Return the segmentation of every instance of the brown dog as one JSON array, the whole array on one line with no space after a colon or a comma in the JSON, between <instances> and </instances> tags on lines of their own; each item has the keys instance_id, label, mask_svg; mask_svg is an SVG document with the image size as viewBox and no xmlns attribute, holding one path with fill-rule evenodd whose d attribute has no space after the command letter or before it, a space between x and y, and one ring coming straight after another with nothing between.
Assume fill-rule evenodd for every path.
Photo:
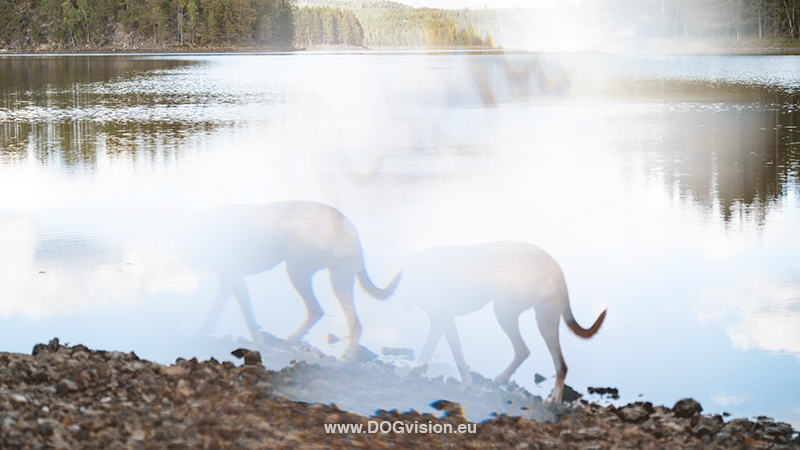
<instances>
[{"instance_id":1,"label":"brown dog","mask_svg":"<svg viewBox=\"0 0 800 450\"><path fill-rule=\"evenodd\" d=\"M323 314L312 290L312 275L321 269L328 269L331 286L347 321L349 332L349 351L355 351L362 331L353 303L353 287L356 276L365 292L377 299L384 299L393 293L401 275L397 273L385 289L377 288L370 280L366 272L361 245L354 225L339 211L326 204L303 201L288 201L256 206L224 206L213 209L196 217L191 229L183 238L197 258L216 273L220 280L219 291L201 332L207 333L212 331L230 295L235 295L254 342L259 346L264 342L256 322L244 277L272 269L285 260L287 273L294 288L304 301L307 312L306 320L286 339L292 343L298 343Z\"/></svg>"},{"instance_id":2,"label":"brown dog","mask_svg":"<svg viewBox=\"0 0 800 450\"><path fill-rule=\"evenodd\" d=\"M559 320L562 316L569 328L580 337L589 338L597 332L606 316L603 311L590 329L584 329L578 325L570 308L566 284L561 269L554 259L538 247L520 242L494 242L465 247L433 247L413 255L404 270L405 278L398 301L409 313L415 304L429 316L431 323L429 334L418 359L418 364L412 373L423 373L442 335L446 337L465 387L472 381L464 358L454 317L477 311L493 300L494 311L499 324L510 339L516 355L508 368L495 379L504 384L530 353L522 338L519 328L519 315L531 307L535 309L539 330L545 340L557 370L557 382L549 400L560 403L567 369L560 348L558 333Z\"/></svg>"}]
</instances>

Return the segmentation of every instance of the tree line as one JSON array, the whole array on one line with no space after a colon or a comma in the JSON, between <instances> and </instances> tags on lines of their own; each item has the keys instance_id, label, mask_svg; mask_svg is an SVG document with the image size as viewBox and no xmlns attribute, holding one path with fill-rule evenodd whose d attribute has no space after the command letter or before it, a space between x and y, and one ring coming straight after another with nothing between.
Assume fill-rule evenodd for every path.
<instances>
[{"instance_id":1,"label":"tree line","mask_svg":"<svg viewBox=\"0 0 800 450\"><path fill-rule=\"evenodd\" d=\"M248 46L268 48L283 48L334 45L378 47L470 47L493 46L492 36L500 38L500 44L512 45L540 38L549 23L548 14L531 10L448 10L412 7L392 1L350 0L302 0L303 6L297 6L294 0L0 0L0 46L31 48L41 44L121 48ZM645 38L737 39L800 39L800 0L583 0L566 15L604 34Z\"/></svg>"},{"instance_id":2,"label":"tree line","mask_svg":"<svg viewBox=\"0 0 800 450\"><path fill-rule=\"evenodd\" d=\"M23 47L41 44L62 44L66 46L119 46L123 44L149 43L187 46L248 45L279 47L291 47L294 40L293 0L0 0L0 43L7 45L13 43ZM128 42L119 42L122 34Z\"/></svg>"},{"instance_id":3,"label":"tree line","mask_svg":"<svg viewBox=\"0 0 800 450\"><path fill-rule=\"evenodd\" d=\"M365 45L372 47L475 47L492 45L490 33L481 36L473 23L462 19L460 11L406 7L402 8L387 8L375 10L367 9L354 11L365 28Z\"/></svg>"},{"instance_id":4,"label":"tree line","mask_svg":"<svg viewBox=\"0 0 800 450\"><path fill-rule=\"evenodd\" d=\"M0 0L0 46L31 48L43 44L65 47L86 47L125 48L245 46L283 48L328 45L413 47L480 46L489 44L488 38L482 38L471 23L465 20L463 12L410 7L392 2L379 2L379 10L369 7L356 9L317 5L298 7L293 0Z\"/></svg>"},{"instance_id":5,"label":"tree line","mask_svg":"<svg viewBox=\"0 0 800 450\"><path fill-rule=\"evenodd\" d=\"M457 47L461 46L474 47L491 45L492 30L497 28L496 13L492 10L452 10L428 8L415 8L401 3L384 0L298 0L306 7L328 7L335 6L352 10L362 27L364 35L363 45L369 47Z\"/></svg>"},{"instance_id":6,"label":"tree line","mask_svg":"<svg viewBox=\"0 0 800 450\"><path fill-rule=\"evenodd\" d=\"M310 46L330 45L363 46L364 42L364 30L352 10L330 7L302 7L295 10L295 46L299 48Z\"/></svg>"},{"instance_id":7,"label":"tree line","mask_svg":"<svg viewBox=\"0 0 800 450\"><path fill-rule=\"evenodd\" d=\"M800 39L798 27L800 20L800 0L595 0L584 4L581 7L594 9L596 23L599 27L609 29L625 29L633 32L640 37L678 37L698 39Z\"/></svg>"}]
</instances>

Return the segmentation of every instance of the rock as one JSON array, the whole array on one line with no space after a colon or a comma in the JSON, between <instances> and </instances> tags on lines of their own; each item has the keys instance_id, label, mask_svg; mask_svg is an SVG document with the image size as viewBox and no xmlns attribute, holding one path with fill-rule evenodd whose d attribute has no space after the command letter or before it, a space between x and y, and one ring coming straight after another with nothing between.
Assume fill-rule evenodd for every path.
<instances>
[{"instance_id":1,"label":"rock","mask_svg":"<svg viewBox=\"0 0 800 450\"><path fill-rule=\"evenodd\" d=\"M43 344L39 343L41 344L37 344L33 347L32 354L34 356L36 356L46 351L48 351L48 349L47 345Z\"/></svg>"},{"instance_id":2,"label":"rock","mask_svg":"<svg viewBox=\"0 0 800 450\"><path fill-rule=\"evenodd\" d=\"M360 345L355 345L347 348L344 353L342 359L354 363L363 363L368 362L378 357L378 355L372 352L368 349Z\"/></svg>"},{"instance_id":3,"label":"rock","mask_svg":"<svg viewBox=\"0 0 800 450\"><path fill-rule=\"evenodd\" d=\"M258 351L254 351L242 348L240 348L230 353L238 358L244 358L244 362L245 366L262 365L262 360L261 355Z\"/></svg>"},{"instance_id":4,"label":"rock","mask_svg":"<svg viewBox=\"0 0 800 450\"><path fill-rule=\"evenodd\" d=\"M698 438L709 437L713 436L717 434L717 430L706 425L702 424L697 426L692 429L692 434Z\"/></svg>"},{"instance_id":5,"label":"rock","mask_svg":"<svg viewBox=\"0 0 800 450\"><path fill-rule=\"evenodd\" d=\"M176 377L188 375L188 370L184 366L176 365L170 366L164 366L160 367L160 373L164 375Z\"/></svg>"},{"instance_id":6,"label":"rock","mask_svg":"<svg viewBox=\"0 0 800 450\"><path fill-rule=\"evenodd\" d=\"M79 390L78 385L73 378L65 378L60 380L56 387L56 391L60 394L66 394L70 392L74 392Z\"/></svg>"},{"instance_id":7,"label":"rock","mask_svg":"<svg viewBox=\"0 0 800 450\"><path fill-rule=\"evenodd\" d=\"M605 434L603 430L599 427L593 427L587 428L577 430L574 434L585 440L592 440L597 439L601 437Z\"/></svg>"},{"instance_id":8,"label":"rock","mask_svg":"<svg viewBox=\"0 0 800 450\"><path fill-rule=\"evenodd\" d=\"M613 399L619 399L619 394L617 388L602 388L588 387L588 393L591 394L607 395Z\"/></svg>"},{"instance_id":9,"label":"rock","mask_svg":"<svg viewBox=\"0 0 800 450\"><path fill-rule=\"evenodd\" d=\"M60 348L59 339L55 336L47 345L47 349L52 352L56 352Z\"/></svg>"},{"instance_id":10,"label":"rock","mask_svg":"<svg viewBox=\"0 0 800 450\"><path fill-rule=\"evenodd\" d=\"M28 399L24 395L16 394L18 393L13 393L8 396L12 404L16 407L21 407L27 404L28 403Z\"/></svg>"},{"instance_id":11,"label":"rock","mask_svg":"<svg viewBox=\"0 0 800 450\"><path fill-rule=\"evenodd\" d=\"M779 423L772 423L768 425L764 428L764 434L771 436L782 436L784 437L789 436L793 433L793 429L791 425L787 423L777 422Z\"/></svg>"},{"instance_id":12,"label":"rock","mask_svg":"<svg viewBox=\"0 0 800 450\"><path fill-rule=\"evenodd\" d=\"M391 356L395 357L399 359L403 359L414 360L414 353L413 349L405 348L381 347L380 352L385 356Z\"/></svg>"},{"instance_id":13,"label":"rock","mask_svg":"<svg viewBox=\"0 0 800 450\"><path fill-rule=\"evenodd\" d=\"M696 401L690 398L686 398L678 401L672 409L672 410L676 417L683 418L689 418L699 413L703 410L700 404Z\"/></svg>"},{"instance_id":14,"label":"rock","mask_svg":"<svg viewBox=\"0 0 800 450\"><path fill-rule=\"evenodd\" d=\"M177 384L176 391L184 397L189 397L191 396L196 392L190 388L189 383L184 379L180 379Z\"/></svg>"},{"instance_id":15,"label":"rock","mask_svg":"<svg viewBox=\"0 0 800 450\"><path fill-rule=\"evenodd\" d=\"M643 423L640 428L644 431L653 434L656 438L660 438L665 435L662 428L659 418L655 417L651 417Z\"/></svg>"},{"instance_id":16,"label":"rock","mask_svg":"<svg viewBox=\"0 0 800 450\"><path fill-rule=\"evenodd\" d=\"M564 384L564 389L562 393L562 403L570 403L575 401L581 398L582 394L579 393L569 386Z\"/></svg>"},{"instance_id":17,"label":"rock","mask_svg":"<svg viewBox=\"0 0 800 450\"><path fill-rule=\"evenodd\" d=\"M688 434L691 428L690 427L686 420L677 419L673 418L665 418L661 423L663 430L669 435L683 435Z\"/></svg>"},{"instance_id":18,"label":"rock","mask_svg":"<svg viewBox=\"0 0 800 450\"><path fill-rule=\"evenodd\" d=\"M731 434L744 434L749 433L753 430L755 425L747 419L741 418L739 419L735 419L725 424L724 429L728 431Z\"/></svg>"},{"instance_id":19,"label":"rock","mask_svg":"<svg viewBox=\"0 0 800 450\"><path fill-rule=\"evenodd\" d=\"M437 410L445 412L446 416L451 417L457 417L464 418L463 410L461 404L452 402L445 400L438 400L430 405Z\"/></svg>"},{"instance_id":20,"label":"rock","mask_svg":"<svg viewBox=\"0 0 800 450\"><path fill-rule=\"evenodd\" d=\"M641 423L649 418L649 413L642 406L634 405L627 405L618 411L620 417L623 421L631 423Z\"/></svg>"}]
</instances>

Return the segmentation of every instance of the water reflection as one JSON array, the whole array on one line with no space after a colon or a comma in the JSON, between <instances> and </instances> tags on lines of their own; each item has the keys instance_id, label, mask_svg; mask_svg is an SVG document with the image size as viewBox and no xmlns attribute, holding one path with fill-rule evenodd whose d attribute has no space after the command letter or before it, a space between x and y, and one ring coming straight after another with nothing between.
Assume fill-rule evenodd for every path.
<instances>
[{"instance_id":1,"label":"water reflection","mask_svg":"<svg viewBox=\"0 0 800 450\"><path fill-rule=\"evenodd\" d=\"M662 185L670 195L689 199L720 215L726 222L737 216L748 216L762 225L768 213L786 193L787 186L796 186L800 180L800 93L764 86L722 83L712 85L674 81L656 83L643 82L630 84L641 88L630 88L628 94L646 100L671 102L639 105L639 116L636 120L610 121L614 145L623 154L636 157L651 182Z\"/></svg>"},{"instance_id":2,"label":"water reflection","mask_svg":"<svg viewBox=\"0 0 800 450\"><path fill-rule=\"evenodd\" d=\"M738 316L738 322L727 326L726 331L735 348L748 349L756 348L774 352L785 352L800 360L800 273L757 272L742 276L735 285L705 292L698 308L698 316L705 321L717 320L730 315Z\"/></svg>"},{"instance_id":3,"label":"water reflection","mask_svg":"<svg viewBox=\"0 0 800 450\"><path fill-rule=\"evenodd\" d=\"M122 154L155 153L167 148L167 153L175 152L179 142L189 134L209 131L219 126L220 122L207 117L196 117L179 106L197 103L197 99L183 92L169 92L147 89L148 79L174 76L198 63L190 60L107 56L68 57L8 57L0 59L0 77L3 81L0 91L0 159L3 163L20 162L30 157L39 162L57 162L69 165L94 165L100 153L106 153L112 157Z\"/></svg>"},{"instance_id":4,"label":"water reflection","mask_svg":"<svg viewBox=\"0 0 800 450\"><path fill-rule=\"evenodd\" d=\"M0 59L0 72L4 81L0 89L4 108L11 108L23 104L37 104L50 103L57 98L70 104L91 98L68 93L82 85L129 79L144 73L194 65L196 62L179 59L119 56L5 56ZM53 93L61 94L52 98Z\"/></svg>"},{"instance_id":5,"label":"water reflection","mask_svg":"<svg viewBox=\"0 0 800 450\"><path fill-rule=\"evenodd\" d=\"M108 229L73 227L68 231L48 229L39 218L28 216L0 217L0 244L3 250L0 260L0 284L4 292L0 310L3 314L40 320L48 317L98 311L108 308L130 308L140 304L142 295L147 291L148 283L159 269L135 266L139 259L130 244L109 233Z\"/></svg>"},{"instance_id":6,"label":"water reflection","mask_svg":"<svg viewBox=\"0 0 800 450\"><path fill-rule=\"evenodd\" d=\"M236 297L254 343L262 347L265 342L255 318L249 292L244 277L272 269L283 261L291 284L303 300L306 310L306 320L285 339L291 344L299 344L309 330L324 315L312 288L312 275L327 268L331 286L347 321L349 336L345 359L357 359L362 330L353 301L353 287L356 277L363 289L375 299L383 300L392 294L400 278L399 272L383 290L375 286L367 275L362 248L354 225L337 210L325 204L313 202L280 202L259 206L222 206L196 217L183 237L183 242L190 253L216 273L220 280L217 296L202 330L206 334L212 332L227 301L232 294Z\"/></svg>"},{"instance_id":7,"label":"water reflection","mask_svg":"<svg viewBox=\"0 0 800 450\"><path fill-rule=\"evenodd\" d=\"M560 347L558 332L561 316L573 332L583 338L592 337L599 329L605 317L605 310L588 330L583 328L575 320L570 307L566 284L561 268L551 256L535 246L516 242L494 242L467 247L436 247L425 250L411 257L405 269L406 277L398 300L408 312L416 305L427 314L431 323L427 338L418 358L418 366L411 373L424 373L441 336L445 336L462 379L462 388L469 386L472 380L462 349L454 317L476 312L492 301L495 316L514 347L514 358L510 365L496 378L496 382L505 384L530 353L520 333L519 317L522 312L534 307L539 330L547 345L556 369L556 384L550 399L561 402L567 368Z\"/></svg>"},{"instance_id":8,"label":"water reflection","mask_svg":"<svg viewBox=\"0 0 800 450\"><path fill-rule=\"evenodd\" d=\"M472 55L467 58L467 68L472 82L477 91L484 106L495 106L499 103L528 102L544 96L562 96L568 94L570 86L570 81L568 76L561 66L555 61L539 56L533 56L522 54L503 53L487 55ZM454 94L450 92L449 97L453 98Z\"/></svg>"}]
</instances>

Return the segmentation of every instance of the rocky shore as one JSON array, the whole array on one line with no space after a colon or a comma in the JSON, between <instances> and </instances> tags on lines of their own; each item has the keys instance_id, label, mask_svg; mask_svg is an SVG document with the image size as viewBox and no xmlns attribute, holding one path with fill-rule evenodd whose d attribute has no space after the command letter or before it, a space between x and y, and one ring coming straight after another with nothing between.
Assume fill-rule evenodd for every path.
<instances>
[{"instance_id":1,"label":"rocky shore","mask_svg":"<svg viewBox=\"0 0 800 450\"><path fill-rule=\"evenodd\" d=\"M178 359L174 365L164 366L138 358L134 353L91 350L82 345L64 346L55 339L48 344L36 345L32 355L0 353L0 449L253 449L287 447L298 448L450 448L583 449L638 448L669 449L800 449L800 435L789 425L766 418L726 420L718 415L703 415L700 404L687 398L668 408L640 401L623 407L605 406L578 400L569 405L550 406L519 388L500 387L484 379L461 395L467 410L476 397L490 399L481 404L506 404L507 410L471 427L460 404L448 397L447 381L422 378L393 378L383 362L315 365L302 362L275 372L261 366L259 353L246 350L237 352L246 364ZM437 389L446 396L432 407L442 412L430 413L379 410L368 416L345 411L343 405L291 401L316 390L327 390L344 399L355 391L338 380L361 379L361 396L379 389L415 392ZM362 425L362 432L327 432L325 424ZM438 433L434 430L458 430L459 424L466 433ZM460 393L451 381L452 393ZM531 420L535 415L546 420ZM391 427L395 432L381 433Z\"/></svg>"}]
</instances>

